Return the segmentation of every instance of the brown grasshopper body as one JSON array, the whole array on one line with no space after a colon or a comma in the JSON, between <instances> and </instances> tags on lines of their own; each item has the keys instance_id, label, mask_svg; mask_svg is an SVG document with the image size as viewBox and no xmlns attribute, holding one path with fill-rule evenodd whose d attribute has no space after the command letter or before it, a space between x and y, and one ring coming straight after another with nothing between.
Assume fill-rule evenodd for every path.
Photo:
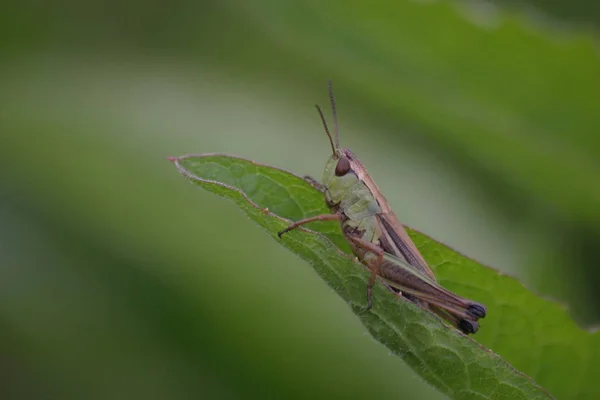
<instances>
[{"instance_id":1,"label":"brown grasshopper body","mask_svg":"<svg viewBox=\"0 0 600 400\"><path fill-rule=\"evenodd\" d=\"M332 147L333 153L327 163L321 184L308 180L323 193L331 214L320 215L295 222L279 233L280 237L285 233L301 225L318 220L339 220L345 237L351 245L354 254L372 273L367 289L368 310L372 305L371 291L378 275L389 289L422 307L435 313L449 322L464 333L475 333L478 329L477 319L485 317L486 309L483 305L463 298L445 289L438 284L433 273L423 257L412 241L363 165L350 150L339 147L336 110L330 81L330 97L335 125L334 137L330 133L321 109L317 106L321 118Z\"/></svg>"}]
</instances>

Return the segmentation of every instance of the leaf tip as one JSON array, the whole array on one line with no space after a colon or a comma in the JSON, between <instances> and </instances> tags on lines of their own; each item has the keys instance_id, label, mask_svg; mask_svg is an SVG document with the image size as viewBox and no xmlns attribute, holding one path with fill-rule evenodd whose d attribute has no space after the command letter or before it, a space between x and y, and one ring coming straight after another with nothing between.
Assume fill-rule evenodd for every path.
<instances>
[{"instance_id":1,"label":"leaf tip","mask_svg":"<svg viewBox=\"0 0 600 400\"><path fill-rule=\"evenodd\" d=\"M167 157L167 160L174 163L175 162L177 161L177 157Z\"/></svg>"}]
</instances>

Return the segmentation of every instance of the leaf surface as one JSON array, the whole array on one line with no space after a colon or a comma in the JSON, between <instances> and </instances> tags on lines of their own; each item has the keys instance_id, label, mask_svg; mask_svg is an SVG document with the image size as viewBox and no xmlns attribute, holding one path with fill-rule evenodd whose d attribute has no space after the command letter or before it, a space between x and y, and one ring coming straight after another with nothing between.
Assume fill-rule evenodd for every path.
<instances>
[{"instance_id":1,"label":"leaf surface","mask_svg":"<svg viewBox=\"0 0 600 400\"><path fill-rule=\"evenodd\" d=\"M370 274L361 264L354 261L337 222L317 222L295 230L278 239L276 234L292 221L329 212L320 193L302 178L289 172L236 157L218 154L182 156L173 160L179 171L193 183L221 196L231 199L251 218L282 244L311 264L315 270L349 305L374 337L410 365L425 379L445 394L454 398L534 399L552 397L541 385L562 398L591 398L600 394L594 382L599 370L593 359L599 355L599 335L590 333L576 326L562 306L538 297L514 279L482 265L417 231L408 231L443 285L461 295L484 303L488 308L488 316L483 321L475 340L446 325L436 316L392 294L381 285L375 285L373 310L366 312L366 283ZM565 364L576 374L564 376Z\"/></svg>"}]
</instances>

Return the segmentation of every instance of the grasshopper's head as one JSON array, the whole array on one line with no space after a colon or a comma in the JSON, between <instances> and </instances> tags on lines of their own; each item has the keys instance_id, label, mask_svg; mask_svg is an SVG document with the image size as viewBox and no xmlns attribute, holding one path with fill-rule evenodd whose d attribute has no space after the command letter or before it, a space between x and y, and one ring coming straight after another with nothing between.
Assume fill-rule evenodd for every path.
<instances>
[{"instance_id":1,"label":"grasshopper's head","mask_svg":"<svg viewBox=\"0 0 600 400\"><path fill-rule=\"evenodd\" d=\"M339 204L346 194L348 190L358 182L359 178L353 168L355 159L351 151L347 149L336 149L327 162L323 176L322 183L326 188L325 194L328 204Z\"/></svg>"},{"instance_id":2,"label":"grasshopper's head","mask_svg":"<svg viewBox=\"0 0 600 400\"><path fill-rule=\"evenodd\" d=\"M339 147L338 127L336 110L331 81L330 79L329 84L329 92L334 122L334 131L332 136L329 130L323 113L318 104L316 107L320 116L326 133L329 139L333 153L327 162L323 176L322 183L326 189L325 193L328 204L339 204L349 188L353 186L359 179L353 169L356 159L350 150Z\"/></svg>"}]
</instances>

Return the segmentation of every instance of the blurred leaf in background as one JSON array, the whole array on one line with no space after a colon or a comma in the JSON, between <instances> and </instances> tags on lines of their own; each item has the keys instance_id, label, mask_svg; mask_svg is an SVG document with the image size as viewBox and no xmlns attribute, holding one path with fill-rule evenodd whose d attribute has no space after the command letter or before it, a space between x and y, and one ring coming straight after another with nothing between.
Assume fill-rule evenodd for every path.
<instances>
[{"instance_id":1,"label":"blurred leaf in background","mask_svg":"<svg viewBox=\"0 0 600 400\"><path fill-rule=\"evenodd\" d=\"M319 177L329 150L312 104L326 103L326 79L334 78L343 145L355 150L378 183L401 220L479 260L518 277L542 294L559 297L585 326L600 320L600 299L594 289L600 284L596 244L600 240L600 63L590 22L570 15L593 15L597 2L566 3L552 13L538 3L523 3L523 9L539 5L538 20L513 4L509 10L490 6L483 12L464 3L296 1L65 2L59 4L32 0L0 5L0 322L2 326L2 363L4 398L442 397L369 337L350 311L302 261L282 249L252 224L234 206L185 184L164 157L186 153L227 152Z\"/></svg>"}]
</instances>

